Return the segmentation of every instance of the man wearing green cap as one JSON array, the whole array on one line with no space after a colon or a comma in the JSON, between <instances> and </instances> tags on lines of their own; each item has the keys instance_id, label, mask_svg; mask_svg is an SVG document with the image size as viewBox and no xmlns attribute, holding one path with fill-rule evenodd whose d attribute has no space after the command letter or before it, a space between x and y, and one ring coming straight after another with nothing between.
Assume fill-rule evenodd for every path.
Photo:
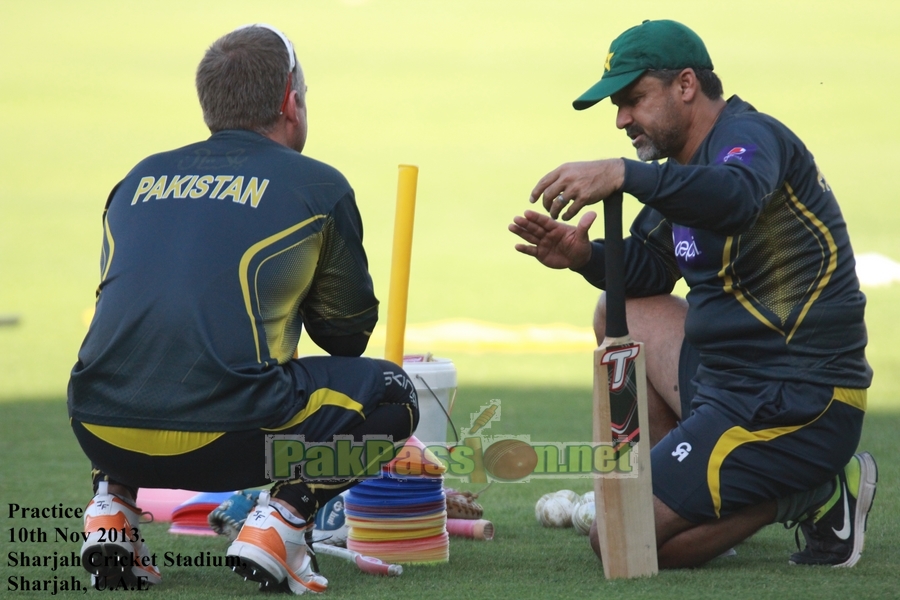
<instances>
[{"instance_id":1,"label":"man wearing green cap","mask_svg":"<svg viewBox=\"0 0 900 600\"><path fill-rule=\"evenodd\" d=\"M790 563L853 566L861 556L867 517L877 484L877 464L868 452L856 454L872 372L866 361L865 296L860 292L851 245L835 196L806 147L787 127L734 95L726 101L705 45L695 33L678 22L649 20L624 32L610 45L601 79L573 103L581 111L608 97L617 108L616 126L629 136L640 160L614 159L564 164L538 181L530 201L541 199L550 216L529 210L508 227L525 241L515 248L552 268L574 270L598 288L605 289L604 242L587 237L596 214L588 211L574 227L556 220L562 211L564 220L619 190L644 204L625 241L627 320L632 337L645 343L651 428L654 505L660 568L696 566L713 559L770 523L799 523L807 547L790 556ZM599 342L605 335L605 297L601 296L593 324ZM685 300L670 294L680 277L690 288Z\"/></svg>"}]
</instances>

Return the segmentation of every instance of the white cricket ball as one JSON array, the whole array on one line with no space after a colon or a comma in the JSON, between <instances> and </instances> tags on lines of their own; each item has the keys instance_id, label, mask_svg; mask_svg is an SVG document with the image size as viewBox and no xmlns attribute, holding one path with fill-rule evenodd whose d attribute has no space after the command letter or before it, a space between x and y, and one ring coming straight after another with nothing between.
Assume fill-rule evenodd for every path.
<instances>
[{"instance_id":1,"label":"white cricket ball","mask_svg":"<svg viewBox=\"0 0 900 600\"><path fill-rule=\"evenodd\" d=\"M541 520L541 512L543 505L555 494L549 493L540 497L535 506L535 517L538 522L542 521Z\"/></svg>"},{"instance_id":2,"label":"white cricket ball","mask_svg":"<svg viewBox=\"0 0 900 600\"><path fill-rule=\"evenodd\" d=\"M539 520L543 526L561 528L572 526L572 514L574 510L574 504L564 497L559 496L555 496L548 499L541 507Z\"/></svg>"},{"instance_id":3,"label":"white cricket ball","mask_svg":"<svg viewBox=\"0 0 900 600\"><path fill-rule=\"evenodd\" d=\"M566 489L556 491L554 495L565 498L573 504L579 503L581 496L572 490Z\"/></svg>"},{"instance_id":4,"label":"white cricket ball","mask_svg":"<svg viewBox=\"0 0 900 600\"><path fill-rule=\"evenodd\" d=\"M578 533L582 535L588 535L595 518L595 505L592 500L591 502L583 503L576 507L572 515L572 522L573 526Z\"/></svg>"},{"instance_id":5,"label":"white cricket ball","mask_svg":"<svg viewBox=\"0 0 900 600\"><path fill-rule=\"evenodd\" d=\"M593 505L595 502L595 495L594 491L590 491L583 494L580 499L581 504L589 503Z\"/></svg>"}]
</instances>

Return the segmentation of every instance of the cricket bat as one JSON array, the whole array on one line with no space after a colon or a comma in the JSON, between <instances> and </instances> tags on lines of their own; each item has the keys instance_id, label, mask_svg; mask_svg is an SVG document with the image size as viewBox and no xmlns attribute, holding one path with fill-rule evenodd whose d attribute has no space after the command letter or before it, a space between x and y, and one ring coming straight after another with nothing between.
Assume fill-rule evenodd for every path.
<instances>
[{"instance_id":1,"label":"cricket bat","mask_svg":"<svg viewBox=\"0 0 900 600\"><path fill-rule=\"evenodd\" d=\"M630 339L626 321L623 242L622 233L622 193L617 193L604 201L606 286L606 334L602 344L594 351L593 436L595 445L612 446L611 457L616 460L616 469L611 473L598 473L595 482L596 522L604 572L607 579L628 578L655 575L658 571L651 474L645 355L643 344Z\"/></svg>"}]
</instances>

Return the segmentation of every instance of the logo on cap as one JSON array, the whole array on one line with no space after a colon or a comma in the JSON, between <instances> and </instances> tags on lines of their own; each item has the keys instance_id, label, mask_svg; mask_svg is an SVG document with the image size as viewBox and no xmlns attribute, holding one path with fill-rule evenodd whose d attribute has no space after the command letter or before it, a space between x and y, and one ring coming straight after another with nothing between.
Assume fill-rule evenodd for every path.
<instances>
[{"instance_id":1,"label":"logo on cap","mask_svg":"<svg viewBox=\"0 0 900 600\"><path fill-rule=\"evenodd\" d=\"M611 60L614 55L614 52L610 52L607 56L606 61L604 67L605 71L610 71L611 69Z\"/></svg>"}]
</instances>

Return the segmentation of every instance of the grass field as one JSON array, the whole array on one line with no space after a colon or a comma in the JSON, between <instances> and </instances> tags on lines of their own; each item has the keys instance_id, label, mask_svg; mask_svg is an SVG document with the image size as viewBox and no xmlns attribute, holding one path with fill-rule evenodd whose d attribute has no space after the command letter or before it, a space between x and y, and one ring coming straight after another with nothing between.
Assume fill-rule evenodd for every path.
<instances>
[{"instance_id":1,"label":"grass field","mask_svg":"<svg viewBox=\"0 0 900 600\"><path fill-rule=\"evenodd\" d=\"M522 599L627 597L645 599L693 598L698 600L786 598L820 600L852 598L896 599L896 565L900 557L897 545L898 485L900 474L896 461L888 460L900 451L896 436L900 421L899 414L876 413L868 419L862 445L879 457L881 485L871 517L865 555L854 569L789 567L787 557L794 549L793 532L773 524L737 548L737 557L717 559L702 569L664 572L652 579L610 582L603 580L602 568L583 538L570 529L545 529L534 519L533 504L542 494L567 487L583 493L591 488L586 480L556 480L492 486L481 498L486 517L494 523L498 534L490 543L452 538L450 564L438 566L407 566L400 579L374 579L331 557L320 557L322 570L331 581L328 597L373 599L428 598ZM3 406L4 423L17 423L15 428L6 426L0 445L3 454L4 504L11 501L38 506L78 506L84 502L88 465L67 427L64 404L52 401L13 402ZM504 399L503 418L492 430L494 434L517 434L527 428L534 440L546 440L562 431L572 432L568 440L590 439L587 423L574 427L562 410L537 420L531 407L551 400L571 407L573 413L589 411L589 394L583 390L557 387L521 388L468 386L455 414L466 417L488 398ZM141 530L162 565L164 585L148 593L158 597L194 599L254 597L256 587L222 569L164 566L164 554L195 556L202 551L220 555L227 546L223 539L169 535L166 524L151 524ZM20 519L3 521L4 562L0 563L1 598L9 576L87 580L80 568L62 568L57 574L41 568L12 568L5 558L8 551L50 555L79 551L78 543L52 542L55 527L80 528L80 520L49 520L39 524L50 532L49 543L8 543L8 527L36 526ZM476 490L480 486L456 486Z\"/></svg>"},{"instance_id":2,"label":"grass field","mask_svg":"<svg viewBox=\"0 0 900 600\"><path fill-rule=\"evenodd\" d=\"M598 78L609 40L645 18L673 18L689 24L705 39L727 94L735 93L788 124L810 146L841 203L857 253L876 252L900 262L893 175L899 157L900 122L892 109L900 84L892 74L900 52L900 5L890 0L726 3L700 0L679 3L645 0L614 4L585 0L499 2L384 0L328 0L153 2L0 0L0 284L0 323L13 316L18 324L0 326L0 501L76 505L86 502L86 463L66 426L64 399L68 374L84 335L98 278L101 208L109 190L141 157L206 137L193 88L193 72L208 43L239 24L261 21L275 24L293 39L309 85L310 136L306 153L341 168L354 186L366 225L366 243L377 292L386 303L398 163L420 166L409 310L411 327L440 322L474 322L518 332L535 327L587 331L597 292L571 273L549 271L515 252L506 224L528 206L526 197L540 176L564 161L634 155L607 102L581 114L570 103ZM336 563L326 563L333 597L599 597L622 594L637 598L895 597L900 514L897 502L900 412L899 285L868 288L869 359L875 371L863 444L879 458L881 481L865 557L853 571L787 568L793 534L772 526L738 548L738 556L700 570L665 573L650 581L606 583L587 545L571 531L547 531L533 522L532 505L543 492L566 486L561 481L492 487L483 501L500 534L490 543L453 542L451 564L438 568L411 568L398 580L372 580ZM430 351L453 360L459 372L458 419L495 397L504 402L503 432L555 440L588 439L591 349L538 341L483 346L437 336L410 343L409 352ZM188 599L249 595L253 589L212 572L170 569L162 593ZM155 549L187 552L220 549L219 541L176 537L157 524L148 531ZM3 558L0 597L12 571ZM626 205L626 218L638 210L635 202ZM11 543L1 535L4 558ZM3 530L22 524L4 519Z\"/></svg>"}]
</instances>

